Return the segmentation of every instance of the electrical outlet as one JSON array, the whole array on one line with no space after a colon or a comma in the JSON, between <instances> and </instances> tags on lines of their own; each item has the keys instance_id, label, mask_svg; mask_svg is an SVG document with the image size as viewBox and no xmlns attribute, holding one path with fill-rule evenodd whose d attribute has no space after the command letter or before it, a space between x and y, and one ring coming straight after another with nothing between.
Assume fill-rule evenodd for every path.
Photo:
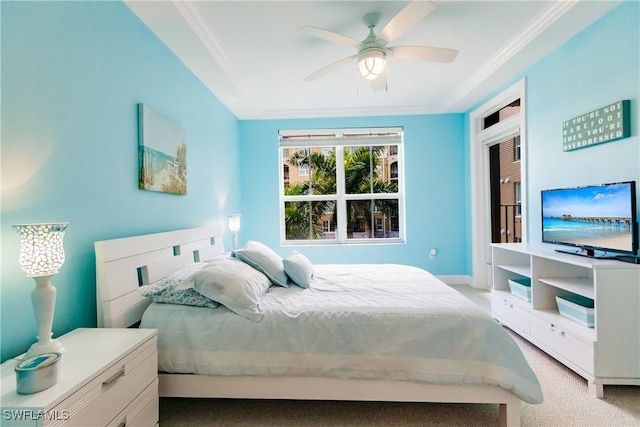
<instances>
[{"instance_id":1,"label":"electrical outlet","mask_svg":"<svg viewBox=\"0 0 640 427\"><path fill-rule=\"evenodd\" d=\"M429 252L429 258L431 259L435 259L437 252L435 248L432 248Z\"/></svg>"}]
</instances>

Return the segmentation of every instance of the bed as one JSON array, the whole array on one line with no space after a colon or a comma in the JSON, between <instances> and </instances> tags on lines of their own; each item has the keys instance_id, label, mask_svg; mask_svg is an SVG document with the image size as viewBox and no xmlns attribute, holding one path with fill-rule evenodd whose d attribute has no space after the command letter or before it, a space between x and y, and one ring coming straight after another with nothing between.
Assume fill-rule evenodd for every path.
<instances>
[{"instance_id":1,"label":"bed","mask_svg":"<svg viewBox=\"0 0 640 427\"><path fill-rule=\"evenodd\" d=\"M150 287L175 273L202 264L229 263L230 254L225 253L220 227L212 226L95 242L98 327L129 327L133 325L158 329L160 396L175 397L340 400L484 403L499 404L501 425L520 426L519 402L541 403L542 393L538 380L513 340L496 322L467 299L424 270L403 265L314 265L313 279L307 288L295 286L269 286L260 301L259 314L238 312L231 302L213 309L152 302L144 296Z\"/></svg>"}]
</instances>

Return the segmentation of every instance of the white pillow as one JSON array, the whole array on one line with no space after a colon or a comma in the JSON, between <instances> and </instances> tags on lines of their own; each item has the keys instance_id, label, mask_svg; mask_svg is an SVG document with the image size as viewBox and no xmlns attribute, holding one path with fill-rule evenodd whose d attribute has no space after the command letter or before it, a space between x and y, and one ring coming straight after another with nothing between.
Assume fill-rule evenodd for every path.
<instances>
[{"instance_id":1,"label":"white pillow","mask_svg":"<svg viewBox=\"0 0 640 427\"><path fill-rule=\"evenodd\" d=\"M238 258L257 270L263 273L270 279L273 284L285 287L289 287L286 274L285 273L282 259L277 253L267 246L259 242L249 240L243 248L235 250L234 253Z\"/></svg>"},{"instance_id":2,"label":"white pillow","mask_svg":"<svg viewBox=\"0 0 640 427\"><path fill-rule=\"evenodd\" d=\"M196 291L206 297L218 302L237 314L254 321L262 320L263 314L260 304L264 295L271 285L270 280L262 273L234 257L214 259L201 269L185 280L182 286L191 287Z\"/></svg>"},{"instance_id":3,"label":"white pillow","mask_svg":"<svg viewBox=\"0 0 640 427\"><path fill-rule=\"evenodd\" d=\"M288 258L283 259L283 263L286 274L295 284L303 288L308 288L314 273L313 266L309 259L301 253L293 250L291 254Z\"/></svg>"}]
</instances>

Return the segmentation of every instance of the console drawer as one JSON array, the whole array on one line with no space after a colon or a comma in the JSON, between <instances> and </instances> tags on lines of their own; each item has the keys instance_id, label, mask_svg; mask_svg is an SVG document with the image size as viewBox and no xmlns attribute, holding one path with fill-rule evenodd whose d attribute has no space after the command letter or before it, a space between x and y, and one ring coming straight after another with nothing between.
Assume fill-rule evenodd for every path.
<instances>
[{"instance_id":1,"label":"console drawer","mask_svg":"<svg viewBox=\"0 0 640 427\"><path fill-rule=\"evenodd\" d=\"M519 306L524 302L515 301L513 296L508 295L504 294L492 294L492 304L491 308L493 313L503 324L524 335L529 335L530 331L530 313Z\"/></svg>"},{"instance_id":2,"label":"console drawer","mask_svg":"<svg viewBox=\"0 0 640 427\"><path fill-rule=\"evenodd\" d=\"M55 409L67 411L69 417L62 425L85 427L91 425L107 425L133 401L148 386L157 378L157 340L155 336L99 374L86 384L77 392L59 404Z\"/></svg>"},{"instance_id":3,"label":"console drawer","mask_svg":"<svg viewBox=\"0 0 640 427\"><path fill-rule=\"evenodd\" d=\"M567 331L555 324L538 318L531 318L531 331L532 337L565 360L559 360L570 367L572 364L583 370L590 375L594 375L594 343L590 342Z\"/></svg>"}]
</instances>

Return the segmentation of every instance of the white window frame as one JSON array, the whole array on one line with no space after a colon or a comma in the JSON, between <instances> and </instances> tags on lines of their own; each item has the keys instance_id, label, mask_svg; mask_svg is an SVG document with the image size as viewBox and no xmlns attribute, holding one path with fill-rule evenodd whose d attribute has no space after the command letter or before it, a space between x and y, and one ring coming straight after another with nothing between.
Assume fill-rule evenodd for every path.
<instances>
[{"instance_id":1,"label":"white window frame","mask_svg":"<svg viewBox=\"0 0 640 427\"><path fill-rule=\"evenodd\" d=\"M351 245L356 244L379 245L404 243L406 236L403 141L403 128L349 128L345 129L300 130L280 130L279 135L279 184L280 238L282 246L301 245ZM398 178L398 193L352 194L345 194L344 181L344 147L363 146L384 146L393 145L397 146ZM284 158L283 153L286 148L321 147L336 148L336 178L337 190L335 195L319 195L285 196L283 191L284 185L283 170ZM347 225L345 219L347 215L346 202L356 200L389 199L398 200L398 214L399 238L347 238ZM294 201L313 201L315 200L334 200L336 204L335 213L337 222L335 239L298 240L287 240L285 225L285 202ZM375 236L375 221L371 225Z\"/></svg>"},{"instance_id":2,"label":"white window frame","mask_svg":"<svg viewBox=\"0 0 640 427\"><path fill-rule=\"evenodd\" d=\"M521 218L522 202L522 184L520 181L514 183L514 187L515 203L517 205L516 210L516 216L517 218Z\"/></svg>"},{"instance_id":3,"label":"white window frame","mask_svg":"<svg viewBox=\"0 0 640 427\"><path fill-rule=\"evenodd\" d=\"M520 135L516 135L515 137L514 146L515 151L514 154L514 162L520 162L522 157L522 154L521 149L522 151L521 139Z\"/></svg>"}]
</instances>

